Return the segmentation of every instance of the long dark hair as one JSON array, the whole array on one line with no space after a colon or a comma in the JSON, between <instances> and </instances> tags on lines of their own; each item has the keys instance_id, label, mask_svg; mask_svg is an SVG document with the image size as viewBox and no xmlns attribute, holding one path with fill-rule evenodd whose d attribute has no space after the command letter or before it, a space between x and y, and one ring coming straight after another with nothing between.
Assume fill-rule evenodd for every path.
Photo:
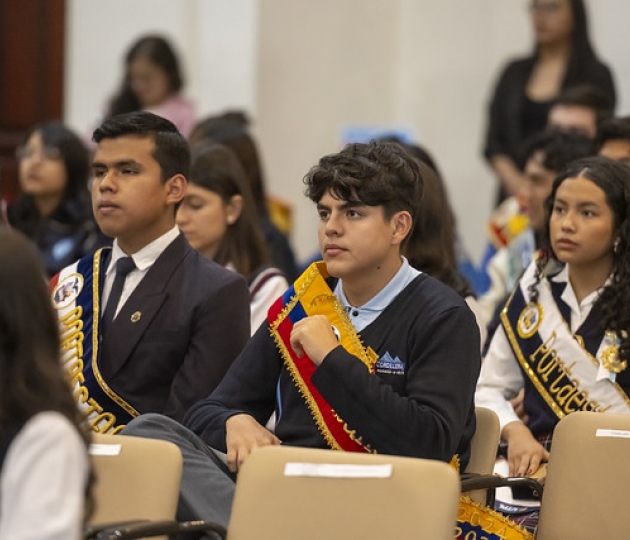
<instances>
[{"instance_id":1,"label":"long dark hair","mask_svg":"<svg viewBox=\"0 0 630 540\"><path fill-rule=\"evenodd\" d=\"M156 35L148 35L137 40L128 51L125 58L125 73L121 88L110 104L109 116L137 111L141 109L141 105L138 99L130 87L128 70L131 62L139 58L145 58L163 69L167 76L171 92L176 93L183 87L183 81L177 57L172 47L164 37Z\"/></svg>"},{"instance_id":2,"label":"long dark hair","mask_svg":"<svg viewBox=\"0 0 630 540\"><path fill-rule=\"evenodd\" d=\"M410 237L403 250L403 254L408 258L410 265L441 281L452 288L463 297L469 296L473 294L472 290L466 280L458 270L455 249L455 222L444 184L436 171L424 161L419 161L420 168L424 182L423 198Z\"/></svg>"},{"instance_id":3,"label":"long dark hair","mask_svg":"<svg viewBox=\"0 0 630 540\"><path fill-rule=\"evenodd\" d=\"M266 190L263 169L256 143L249 129L250 120L244 111L235 110L226 112L222 114L206 118L198 123L194 128L189 138L191 145L204 140L209 140L227 147L235 154L247 176L259 218L269 215L266 205Z\"/></svg>"},{"instance_id":4,"label":"long dark hair","mask_svg":"<svg viewBox=\"0 0 630 540\"><path fill-rule=\"evenodd\" d=\"M547 217L544 242L548 247L542 251L542 256L537 260L536 279L529 289L531 300L535 302L538 297L538 285L548 266L550 259L557 259L550 246L549 222L557 191L561 184L568 178L582 177L592 182L604 192L606 201L612 212L614 221L613 226L618 238L613 253L613 265L611 281L604 289L597 302L602 314L601 321L601 329L615 331L621 340L620 355L622 359L630 360L630 168L623 164L601 157L590 157L574 161L554 182L551 193L545 204Z\"/></svg>"},{"instance_id":5,"label":"long dark hair","mask_svg":"<svg viewBox=\"0 0 630 540\"><path fill-rule=\"evenodd\" d=\"M224 204L228 204L234 195L240 195L243 200L242 210L238 219L229 225L213 260L224 266L231 263L240 274L247 277L260 267L270 263L269 255L258 222L258 218L249 183L237 156L227 147L205 141L193 147L191 168L189 179L190 183L211 191L220 196Z\"/></svg>"},{"instance_id":6,"label":"long dark hair","mask_svg":"<svg viewBox=\"0 0 630 540\"><path fill-rule=\"evenodd\" d=\"M77 423L77 411L68 382L61 368L59 328L45 280L45 275L37 254L27 238L20 233L2 228L0 232L0 432L4 431L9 423L16 422L22 424L39 412L52 410L61 413L73 423Z\"/></svg>"},{"instance_id":7,"label":"long dark hair","mask_svg":"<svg viewBox=\"0 0 630 540\"><path fill-rule=\"evenodd\" d=\"M66 173L66 184L60 205L67 214L64 221L73 221L80 224L91 214L87 185L90 168L88 150L77 135L63 124L57 121L53 121L35 126L26 137L25 145L34 134L40 134L44 148L57 150L63 162ZM9 222L30 237L34 234L41 219L39 212L31 195L22 193L9 207Z\"/></svg>"},{"instance_id":8,"label":"long dark hair","mask_svg":"<svg viewBox=\"0 0 630 540\"><path fill-rule=\"evenodd\" d=\"M0 441L13 433L39 412L55 411L63 415L74 425L87 446L90 440L90 433L81 421L68 381L61 365L59 328L57 318L52 306L42 267L35 249L23 234L0 227ZM86 486L85 516L90 516L93 503L91 489L93 478L91 473Z\"/></svg>"},{"instance_id":9,"label":"long dark hair","mask_svg":"<svg viewBox=\"0 0 630 540\"><path fill-rule=\"evenodd\" d=\"M26 139L25 145L34 134L39 134L44 148L57 150L63 162L67 177L64 197L74 198L81 194L86 194L90 166L89 161L88 150L77 135L58 120L37 125L30 131Z\"/></svg>"},{"instance_id":10,"label":"long dark hair","mask_svg":"<svg viewBox=\"0 0 630 540\"><path fill-rule=\"evenodd\" d=\"M584 82L585 76L592 67L592 65L598 61L589 36L587 11L583 0L569 0L571 10L572 14L573 28L571 39L571 51L562 87L567 88L578 84ZM539 52L538 45L535 46L535 56L537 59Z\"/></svg>"}]
</instances>

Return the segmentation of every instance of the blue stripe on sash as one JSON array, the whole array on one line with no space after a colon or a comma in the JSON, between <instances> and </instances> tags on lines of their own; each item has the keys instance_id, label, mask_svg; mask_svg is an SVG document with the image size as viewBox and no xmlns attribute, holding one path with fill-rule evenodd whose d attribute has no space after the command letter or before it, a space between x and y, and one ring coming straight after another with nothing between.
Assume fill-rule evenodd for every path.
<instances>
[{"instance_id":1,"label":"blue stripe on sash","mask_svg":"<svg viewBox=\"0 0 630 540\"><path fill-rule=\"evenodd\" d=\"M538 379L548 389L560 374L556 372L544 381L540 372L544 372L544 367L548 365L551 360L550 356L544 356L544 344L538 332L527 338L521 337L516 329L519 317L528 303L524 297L522 290L519 286L506 306L506 315L509 325L502 319L502 324L508 335L512 334L520 349L520 353L530 365L533 371L537 372ZM551 432L557 423L559 419L535 386L524 368L519 361L520 367L524 374L525 388L524 408L530 419L528 425L534 436ZM587 351L594 356L604 333L600 333L598 341L592 334L592 323L587 324L588 319L594 320L589 316L581 328L589 331L589 338ZM514 350L515 357L519 357L519 351ZM514 349L514 345L510 342L510 346Z\"/></svg>"},{"instance_id":2,"label":"blue stripe on sash","mask_svg":"<svg viewBox=\"0 0 630 540\"><path fill-rule=\"evenodd\" d=\"M102 287L94 287L94 264L95 258L85 257L78 263L77 270L84 278L84 286L77 299L77 305L82 307L83 335L83 374L84 380L83 385L87 390L89 398L80 389L77 394L76 399L83 403L87 402L90 408L97 406L101 408L103 413L109 413L115 417L115 426L121 426L126 424L134 417L114 400L118 397L107 386L100 373L99 365L100 355L98 333L98 325L100 321L100 299ZM101 265L109 255L108 250L103 250L100 254L100 271L102 275L107 270ZM109 423L110 415L100 416L100 423L104 425ZM94 325L94 312L96 302L97 323ZM99 416L95 419L90 421L91 425L99 420ZM97 335L97 340L94 339L94 331Z\"/></svg>"}]
</instances>

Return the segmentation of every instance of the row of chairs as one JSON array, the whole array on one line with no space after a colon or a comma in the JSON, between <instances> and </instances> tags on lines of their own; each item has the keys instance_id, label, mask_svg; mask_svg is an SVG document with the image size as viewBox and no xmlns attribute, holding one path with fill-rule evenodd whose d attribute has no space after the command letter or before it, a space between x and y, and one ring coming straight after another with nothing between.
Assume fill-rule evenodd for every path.
<instances>
[{"instance_id":1,"label":"row of chairs","mask_svg":"<svg viewBox=\"0 0 630 540\"><path fill-rule=\"evenodd\" d=\"M217 537L238 540L274 538L282 539L415 538L452 539L461 489L460 477L450 465L435 461L382 455L366 455L282 446L261 448L252 453L239 474L229 531L214 527ZM626 538L630 529L630 512L626 511L625 484L630 478L630 463L624 458L630 447L630 416L580 412L565 417L555 429L553 450L542 500L538 540L561 539ZM131 437L96 435L93 459L97 477L95 489L96 509L85 539L142 538L183 530L202 530L212 526L194 522L183 525L174 521L182 466L181 453L172 443ZM488 475L493 469L499 437L498 419L491 411L477 409L478 427L472 445L471 459L466 474ZM296 474L287 474L287 463L292 463ZM477 501L485 500L485 492L476 492ZM121 521L130 523L113 527L106 524Z\"/></svg>"}]
</instances>

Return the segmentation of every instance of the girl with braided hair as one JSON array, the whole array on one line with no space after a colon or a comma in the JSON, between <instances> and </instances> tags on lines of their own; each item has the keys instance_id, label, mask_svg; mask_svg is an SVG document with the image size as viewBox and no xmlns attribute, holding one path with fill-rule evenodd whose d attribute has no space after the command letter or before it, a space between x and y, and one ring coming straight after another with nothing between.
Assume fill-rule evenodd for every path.
<instances>
[{"instance_id":1,"label":"girl with braided hair","mask_svg":"<svg viewBox=\"0 0 630 540\"><path fill-rule=\"evenodd\" d=\"M547 214L546 227L547 245L525 272L502 312L502 324L494 335L482 368L476 391L476 405L490 408L499 415L502 439L506 442L510 476L534 475L541 463L547 460L554 427L563 416L579 410L630 413L630 336L630 167L599 157L576 160L556 179L546 205ZM524 388L524 413L520 418L508 401Z\"/></svg>"}]
</instances>

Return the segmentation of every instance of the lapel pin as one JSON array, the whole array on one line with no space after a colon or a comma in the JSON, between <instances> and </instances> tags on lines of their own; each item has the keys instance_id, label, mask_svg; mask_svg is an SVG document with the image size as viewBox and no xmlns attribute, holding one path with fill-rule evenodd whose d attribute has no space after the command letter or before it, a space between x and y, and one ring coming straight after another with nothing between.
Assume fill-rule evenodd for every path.
<instances>
[{"instance_id":1,"label":"lapel pin","mask_svg":"<svg viewBox=\"0 0 630 540\"><path fill-rule=\"evenodd\" d=\"M137 311L133 313L130 318L131 322L135 323L139 321L141 317L141 312L139 311Z\"/></svg>"}]
</instances>

